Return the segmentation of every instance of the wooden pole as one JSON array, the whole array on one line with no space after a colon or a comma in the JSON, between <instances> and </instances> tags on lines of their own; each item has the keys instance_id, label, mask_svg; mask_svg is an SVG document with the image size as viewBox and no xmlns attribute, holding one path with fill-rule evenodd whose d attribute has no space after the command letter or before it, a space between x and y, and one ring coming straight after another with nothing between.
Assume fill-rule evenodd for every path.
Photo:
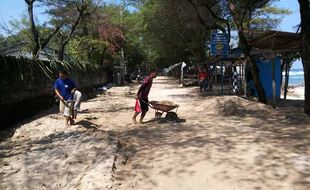
<instances>
[{"instance_id":1,"label":"wooden pole","mask_svg":"<svg viewBox=\"0 0 310 190\"><path fill-rule=\"evenodd\" d=\"M272 104L274 108L276 105L276 88L275 73L275 56L273 51L272 55L273 53L272 58L272 92L273 100Z\"/></svg>"},{"instance_id":2,"label":"wooden pole","mask_svg":"<svg viewBox=\"0 0 310 190\"><path fill-rule=\"evenodd\" d=\"M289 81L289 75L290 67L288 62L286 62L285 67L285 78L284 93L284 100L288 99L287 98L288 87Z\"/></svg>"},{"instance_id":3,"label":"wooden pole","mask_svg":"<svg viewBox=\"0 0 310 190\"><path fill-rule=\"evenodd\" d=\"M223 82L224 79L224 77L223 74L224 76L223 69L223 62L221 62L221 95L225 94L224 93L223 84L224 80Z\"/></svg>"},{"instance_id":4,"label":"wooden pole","mask_svg":"<svg viewBox=\"0 0 310 190\"><path fill-rule=\"evenodd\" d=\"M217 77L217 64L214 64L215 70L214 68L215 73L214 71L215 82L216 86L218 84Z\"/></svg>"},{"instance_id":5,"label":"wooden pole","mask_svg":"<svg viewBox=\"0 0 310 190\"><path fill-rule=\"evenodd\" d=\"M240 80L243 81L243 62L239 62L240 74Z\"/></svg>"},{"instance_id":6,"label":"wooden pole","mask_svg":"<svg viewBox=\"0 0 310 190\"><path fill-rule=\"evenodd\" d=\"M275 73L275 51L274 53L275 40L273 37L270 42L271 42L270 47L271 45L272 57L272 105L275 109L276 105L276 88Z\"/></svg>"},{"instance_id":7,"label":"wooden pole","mask_svg":"<svg viewBox=\"0 0 310 190\"><path fill-rule=\"evenodd\" d=\"M245 74L246 70L246 62L244 61L242 61L243 66L244 64L243 69L243 76L244 74L243 78L242 82L243 80L244 90L244 97L247 97L247 86L246 73Z\"/></svg>"}]
</instances>

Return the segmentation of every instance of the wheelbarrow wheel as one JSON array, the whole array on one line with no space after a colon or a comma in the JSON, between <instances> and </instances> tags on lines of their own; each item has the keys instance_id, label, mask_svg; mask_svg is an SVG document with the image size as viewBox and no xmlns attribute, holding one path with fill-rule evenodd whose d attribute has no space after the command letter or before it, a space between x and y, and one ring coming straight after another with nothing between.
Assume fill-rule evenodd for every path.
<instances>
[{"instance_id":1,"label":"wheelbarrow wheel","mask_svg":"<svg viewBox=\"0 0 310 190\"><path fill-rule=\"evenodd\" d=\"M155 113L155 117L158 121L160 119L163 113L163 112L156 111Z\"/></svg>"},{"instance_id":2,"label":"wheelbarrow wheel","mask_svg":"<svg viewBox=\"0 0 310 190\"><path fill-rule=\"evenodd\" d=\"M172 121L178 121L179 119L178 115L176 114L178 113L172 112L168 112L165 117L167 119L165 120Z\"/></svg>"}]
</instances>

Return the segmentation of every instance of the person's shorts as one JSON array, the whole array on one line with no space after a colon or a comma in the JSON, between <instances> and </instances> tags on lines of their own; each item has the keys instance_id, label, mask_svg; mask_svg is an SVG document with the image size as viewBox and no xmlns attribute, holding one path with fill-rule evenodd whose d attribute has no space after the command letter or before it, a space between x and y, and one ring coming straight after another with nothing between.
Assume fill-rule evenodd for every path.
<instances>
[{"instance_id":1,"label":"person's shorts","mask_svg":"<svg viewBox=\"0 0 310 190\"><path fill-rule=\"evenodd\" d=\"M59 105L60 113L61 113L65 114L63 115L68 117L72 115L73 103L71 102L66 103L66 104L62 101L61 100Z\"/></svg>"},{"instance_id":2,"label":"person's shorts","mask_svg":"<svg viewBox=\"0 0 310 190\"><path fill-rule=\"evenodd\" d=\"M147 112L149 109L148 105L147 102L148 104L148 99L141 99L140 102L140 104L142 112Z\"/></svg>"},{"instance_id":3,"label":"person's shorts","mask_svg":"<svg viewBox=\"0 0 310 190\"><path fill-rule=\"evenodd\" d=\"M73 100L75 101L74 103L73 110L75 111L79 111L80 109L82 94L80 91L76 90L75 91L73 95Z\"/></svg>"}]
</instances>

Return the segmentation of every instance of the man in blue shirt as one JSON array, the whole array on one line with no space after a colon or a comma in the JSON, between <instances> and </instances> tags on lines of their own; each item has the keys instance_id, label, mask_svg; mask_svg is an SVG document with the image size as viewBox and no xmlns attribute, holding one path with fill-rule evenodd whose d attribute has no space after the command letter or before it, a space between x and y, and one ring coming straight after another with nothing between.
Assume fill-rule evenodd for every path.
<instances>
[{"instance_id":1,"label":"man in blue shirt","mask_svg":"<svg viewBox=\"0 0 310 190\"><path fill-rule=\"evenodd\" d=\"M58 97L59 97L60 101L60 112L64 114L65 118L65 125L68 126L73 123L74 123L74 121L72 117L73 101L72 103L73 97L73 95L76 90L76 86L74 82L69 78L67 76L67 72L65 71L60 71L59 74L59 78L55 81L54 86L55 92Z\"/></svg>"}]
</instances>

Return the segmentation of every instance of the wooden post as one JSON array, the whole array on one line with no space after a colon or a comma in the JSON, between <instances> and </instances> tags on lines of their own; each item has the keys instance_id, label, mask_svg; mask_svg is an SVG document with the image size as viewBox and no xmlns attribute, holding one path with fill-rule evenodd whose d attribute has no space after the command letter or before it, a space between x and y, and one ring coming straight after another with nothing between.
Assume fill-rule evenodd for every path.
<instances>
[{"instance_id":1,"label":"wooden post","mask_svg":"<svg viewBox=\"0 0 310 190\"><path fill-rule=\"evenodd\" d=\"M275 109L276 103L276 88L275 73L275 56L273 51L272 55L273 53L272 58L272 93L273 99L272 104Z\"/></svg>"},{"instance_id":2,"label":"wooden post","mask_svg":"<svg viewBox=\"0 0 310 190\"><path fill-rule=\"evenodd\" d=\"M214 79L216 86L218 84L217 81L218 83L217 78L217 64L214 64L215 69L213 70L215 71L214 74L214 78L215 80Z\"/></svg>"},{"instance_id":3,"label":"wooden post","mask_svg":"<svg viewBox=\"0 0 310 190\"><path fill-rule=\"evenodd\" d=\"M224 93L223 84L224 80L223 82L224 78L223 67L223 62L221 62L221 95L225 94Z\"/></svg>"},{"instance_id":4,"label":"wooden post","mask_svg":"<svg viewBox=\"0 0 310 190\"><path fill-rule=\"evenodd\" d=\"M242 80L244 87L244 97L247 97L247 86L246 73L245 74L246 68L246 61L242 61L243 69L243 80Z\"/></svg>"},{"instance_id":5,"label":"wooden post","mask_svg":"<svg viewBox=\"0 0 310 190\"><path fill-rule=\"evenodd\" d=\"M182 61L181 68L181 75L180 84L183 84L184 76L184 72L183 67L184 69L183 64L183 63Z\"/></svg>"},{"instance_id":6,"label":"wooden post","mask_svg":"<svg viewBox=\"0 0 310 190\"><path fill-rule=\"evenodd\" d=\"M276 105L276 88L275 73L275 54L274 50L275 42L275 38L272 38L270 42L270 45L272 53L272 105L275 109Z\"/></svg>"},{"instance_id":7,"label":"wooden post","mask_svg":"<svg viewBox=\"0 0 310 190\"><path fill-rule=\"evenodd\" d=\"M289 76L290 66L288 62L286 62L285 67L285 78L284 93L284 100L288 99L287 98L288 87L289 81Z\"/></svg>"}]
</instances>

